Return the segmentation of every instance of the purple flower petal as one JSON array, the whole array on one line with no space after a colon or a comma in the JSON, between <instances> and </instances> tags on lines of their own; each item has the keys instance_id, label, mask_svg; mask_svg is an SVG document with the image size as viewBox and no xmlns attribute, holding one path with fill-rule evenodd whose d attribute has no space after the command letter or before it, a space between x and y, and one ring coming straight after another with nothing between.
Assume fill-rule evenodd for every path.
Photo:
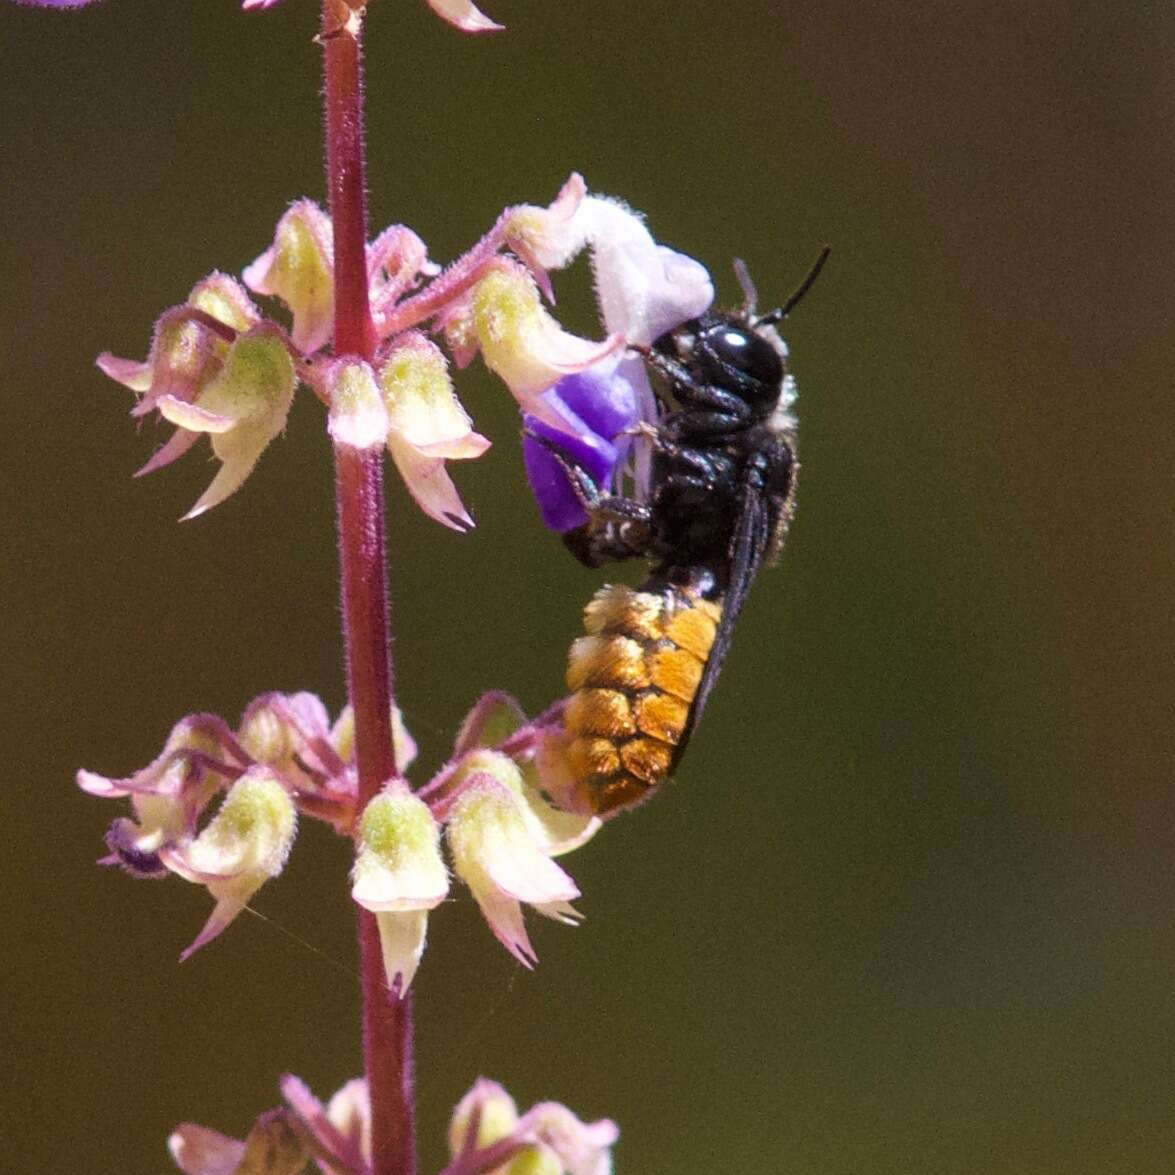
<instances>
[{"instance_id":1,"label":"purple flower petal","mask_svg":"<svg viewBox=\"0 0 1175 1175\"><path fill-rule=\"evenodd\" d=\"M530 415L524 416L524 428L557 448L572 463L581 467L602 490L614 489L618 468L625 461L632 443L626 433L637 421L654 419L656 410L643 361L636 357L611 357L583 372L564 377L542 397L568 424L562 431ZM545 526L557 532L563 533L583 524L588 518L556 456L540 441L526 435L522 449L528 478ZM637 470L637 494L647 479ZM638 447L638 465L647 464Z\"/></svg>"},{"instance_id":2,"label":"purple flower petal","mask_svg":"<svg viewBox=\"0 0 1175 1175\"><path fill-rule=\"evenodd\" d=\"M630 444L624 432L641 417L642 396L631 380L630 364L609 359L586 371L565 377L544 394L545 401L567 422L567 430L559 430L527 414L523 422L529 435L524 438L524 460L529 481L545 525L556 532L565 532L583 524L588 518L556 456L536 437L540 437L566 455L569 461L583 469L599 487L608 488Z\"/></svg>"},{"instance_id":3,"label":"purple flower petal","mask_svg":"<svg viewBox=\"0 0 1175 1175\"><path fill-rule=\"evenodd\" d=\"M587 514L574 493L566 473L552 453L529 434L523 440L523 455L527 476L544 524L549 529L561 533L574 529L587 521ZM528 431L542 436L568 455L569 460L583 467L599 482L607 479L615 465L615 447L589 434L582 437L571 437L527 415L523 421Z\"/></svg>"},{"instance_id":4,"label":"purple flower petal","mask_svg":"<svg viewBox=\"0 0 1175 1175\"><path fill-rule=\"evenodd\" d=\"M558 382L553 389L559 400L597 436L611 440L634 423L640 416L638 398L628 373L620 368L616 362L608 361L582 372L565 377Z\"/></svg>"}]
</instances>

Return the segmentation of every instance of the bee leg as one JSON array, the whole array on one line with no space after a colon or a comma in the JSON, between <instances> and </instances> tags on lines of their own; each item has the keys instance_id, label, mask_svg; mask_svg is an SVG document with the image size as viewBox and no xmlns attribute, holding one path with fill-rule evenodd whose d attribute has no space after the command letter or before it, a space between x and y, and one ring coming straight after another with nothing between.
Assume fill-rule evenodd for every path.
<instances>
[{"instance_id":1,"label":"bee leg","mask_svg":"<svg viewBox=\"0 0 1175 1175\"><path fill-rule=\"evenodd\" d=\"M607 522L629 522L647 524L651 523L651 511L649 506L634 499L618 496L601 496L592 504L586 507L593 518Z\"/></svg>"},{"instance_id":2,"label":"bee leg","mask_svg":"<svg viewBox=\"0 0 1175 1175\"><path fill-rule=\"evenodd\" d=\"M687 389L679 389L681 408L678 418L680 431L699 436L717 436L742 430L754 422L754 408L739 395L711 385L698 385Z\"/></svg>"},{"instance_id":3,"label":"bee leg","mask_svg":"<svg viewBox=\"0 0 1175 1175\"><path fill-rule=\"evenodd\" d=\"M591 568L597 568L607 563L643 556L646 552L644 546L629 541L611 529L595 530L589 523L562 534L564 546L582 563Z\"/></svg>"},{"instance_id":4,"label":"bee leg","mask_svg":"<svg viewBox=\"0 0 1175 1175\"><path fill-rule=\"evenodd\" d=\"M678 360L659 351L646 347L630 347L636 352L668 381L672 385L699 386L694 376L685 365Z\"/></svg>"},{"instance_id":5,"label":"bee leg","mask_svg":"<svg viewBox=\"0 0 1175 1175\"><path fill-rule=\"evenodd\" d=\"M604 495L589 473L571 460L550 440L529 430L524 430L524 435L531 438L547 451L562 469L574 494L582 507L598 522L630 522L649 523L651 514L648 506L633 499L617 495Z\"/></svg>"},{"instance_id":6,"label":"bee leg","mask_svg":"<svg viewBox=\"0 0 1175 1175\"><path fill-rule=\"evenodd\" d=\"M653 349L633 347L648 363L665 378L674 397L683 402L683 406L696 404L706 407L724 408L736 416L746 415L746 420L750 420L749 406L739 396L724 392L698 375L678 359Z\"/></svg>"},{"instance_id":7,"label":"bee leg","mask_svg":"<svg viewBox=\"0 0 1175 1175\"><path fill-rule=\"evenodd\" d=\"M564 542L580 561L591 567L597 567L609 562L641 557L647 554L652 521L651 507L632 499L615 495L602 495L585 474L582 480L572 484L576 494L589 517L589 522L564 536Z\"/></svg>"},{"instance_id":8,"label":"bee leg","mask_svg":"<svg viewBox=\"0 0 1175 1175\"><path fill-rule=\"evenodd\" d=\"M715 485L715 479L705 473L697 474L675 472L666 475L658 488L656 501L672 503L689 493L696 495L712 492Z\"/></svg>"},{"instance_id":9,"label":"bee leg","mask_svg":"<svg viewBox=\"0 0 1175 1175\"><path fill-rule=\"evenodd\" d=\"M626 559L646 554L647 537L652 524L652 511L650 506L634 499L618 495L601 494L592 479L582 470L578 470L578 478L572 482L573 490L590 519L589 531L593 534L592 542L593 554L597 562Z\"/></svg>"},{"instance_id":10,"label":"bee leg","mask_svg":"<svg viewBox=\"0 0 1175 1175\"><path fill-rule=\"evenodd\" d=\"M591 476L582 467L570 460L567 456L556 444L546 437L528 428L523 428L522 436L535 442L559 465L575 495L585 509L589 508L588 503L599 496L599 490Z\"/></svg>"},{"instance_id":11,"label":"bee leg","mask_svg":"<svg viewBox=\"0 0 1175 1175\"><path fill-rule=\"evenodd\" d=\"M646 360L670 382L672 392L686 412L696 408L713 410L715 416L720 414L731 418L724 431L733 431L752 422L754 411L750 404L740 395L723 389L692 371L679 360L650 349L641 352Z\"/></svg>"},{"instance_id":12,"label":"bee leg","mask_svg":"<svg viewBox=\"0 0 1175 1175\"><path fill-rule=\"evenodd\" d=\"M698 449L671 444L666 446L665 452L668 459L666 481L680 476L689 479L698 479L708 486L713 485L718 479L714 461L711 456Z\"/></svg>"}]
</instances>

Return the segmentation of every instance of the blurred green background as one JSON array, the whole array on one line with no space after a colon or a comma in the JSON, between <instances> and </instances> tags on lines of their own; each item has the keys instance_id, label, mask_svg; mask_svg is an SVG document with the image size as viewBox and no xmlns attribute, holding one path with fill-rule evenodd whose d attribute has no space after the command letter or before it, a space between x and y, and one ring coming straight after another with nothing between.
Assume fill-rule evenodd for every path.
<instances>
[{"instance_id":1,"label":"blurred green background","mask_svg":"<svg viewBox=\"0 0 1175 1175\"><path fill-rule=\"evenodd\" d=\"M739 1172L1138 1175L1175 1169L1175 835L1172 799L1172 501L1175 496L1170 275L1175 256L1175 7L1156 3L636 3L485 0L508 33L469 41L439 23L418 0L374 0L369 27L372 224L411 223L443 260L464 249L508 202L549 200L572 168L648 213L657 237L704 259L733 303L732 256L746 257L767 303L788 294L826 240L834 258L788 330L801 391L801 506L783 564L754 590L727 669L678 780L569 860L588 920L575 931L530 918L541 966L525 974L493 942L464 890L437 913L418 986L420 1127L425 1172L441 1165L447 1111L478 1072L503 1081L524 1105L548 1096L620 1122L619 1174ZM5 1169L145 1175L169 1170L163 1140L186 1118L240 1135L291 1069L325 1095L359 1068L347 846L307 823L287 871L214 947L176 965L209 908L206 894L175 880L153 886L92 866L113 810L73 789L77 766L123 775L152 759L176 717L201 708L235 716L261 690L310 688L341 704L330 460L315 404L302 401L243 493L196 523L175 525L213 473L203 448L144 482L129 478L168 430L128 421L129 396L91 366L99 350L142 356L154 317L214 266L236 272L261 250L288 199L321 193L315 12L306 0L246 18L232 0L114 0L75 15L0 7L3 177L3 604ZM540 529L519 475L516 410L479 366L460 380L463 399L496 448L455 474L480 528L461 538L423 520L398 484L388 494L400 701L431 769L478 692L505 687L535 711L559 692L565 648L597 583ZM559 282L573 324L591 326L583 268Z\"/></svg>"}]
</instances>

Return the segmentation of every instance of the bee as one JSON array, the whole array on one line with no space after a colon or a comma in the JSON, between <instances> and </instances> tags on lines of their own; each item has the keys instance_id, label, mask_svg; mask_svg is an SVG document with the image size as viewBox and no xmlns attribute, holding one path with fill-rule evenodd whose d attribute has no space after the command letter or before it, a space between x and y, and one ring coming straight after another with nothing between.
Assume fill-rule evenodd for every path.
<instances>
[{"instance_id":1,"label":"bee","mask_svg":"<svg viewBox=\"0 0 1175 1175\"><path fill-rule=\"evenodd\" d=\"M658 337L643 354L653 376L659 403L659 419L635 426L653 448L647 493L637 498L607 493L552 443L538 438L559 462L589 520L563 537L571 552L590 568L615 560L646 558L653 564L649 578L638 588L610 584L600 589L585 609L585 634L571 644L567 672L568 698L557 752L563 793L576 808L603 816L639 803L676 771L726 659L737 620L758 571L778 558L794 511L797 472L794 378L788 372L788 348L774 327L787 316L815 281L829 253L825 248L797 290L781 308L758 316L754 288L741 261L735 267L746 298L740 311L709 311Z\"/></svg>"}]
</instances>

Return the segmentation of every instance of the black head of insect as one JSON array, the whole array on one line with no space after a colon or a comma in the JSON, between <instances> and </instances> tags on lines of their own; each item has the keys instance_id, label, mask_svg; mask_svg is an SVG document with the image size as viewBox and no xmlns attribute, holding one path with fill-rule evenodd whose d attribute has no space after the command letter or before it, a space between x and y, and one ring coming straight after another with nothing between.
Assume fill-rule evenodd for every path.
<instances>
[{"instance_id":1,"label":"black head of insect","mask_svg":"<svg viewBox=\"0 0 1175 1175\"><path fill-rule=\"evenodd\" d=\"M744 305L737 311L709 311L656 338L648 354L652 364L669 377L680 406L688 408L715 397L702 394L703 389L738 397L750 411L730 404L743 426L770 418L783 392L788 350L774 327L786 318L815 282L830 253L826 246L801 283L783 305L761 316L756 312L756 290L745 265L737 260L734 267L744 293Z\"/></svg>"},{"instance_id":2,"label":"black head of insect","mask_svg":"<svg viewBox=\"0 0 1175 1175\"><path fill-rule=\"evenodd\" d=\"M736 395L751 407L754 418L763 419L769 416L779 398L785 372L784 357L770 326L765 331L758 322L745 320L739 315L709 312L662 336L654 343L653 352L679 360L691 378L675 380L675 391L684 405L691 399L690 390L694 386L712 388Z\"/></svg>"}]
</instances>

